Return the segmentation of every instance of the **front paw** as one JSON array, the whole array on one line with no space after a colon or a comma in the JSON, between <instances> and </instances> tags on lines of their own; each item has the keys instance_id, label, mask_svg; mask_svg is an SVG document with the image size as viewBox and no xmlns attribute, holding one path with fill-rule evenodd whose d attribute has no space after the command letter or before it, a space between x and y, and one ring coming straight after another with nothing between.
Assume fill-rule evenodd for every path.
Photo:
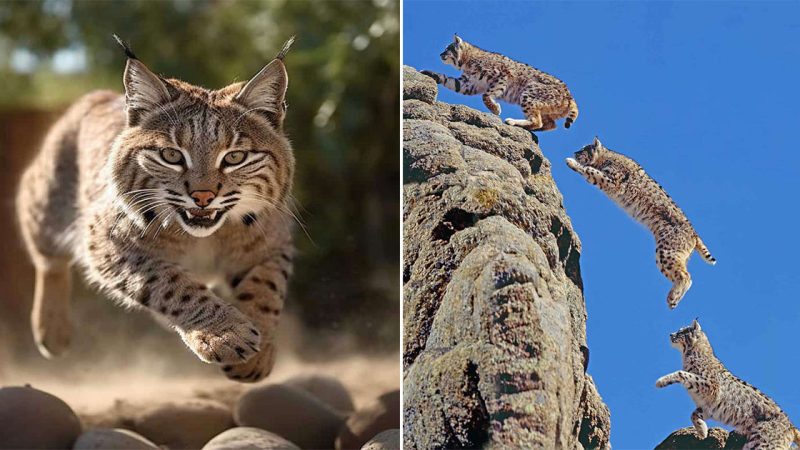
<instances>
[{"instance_id":1,"label":"front paw","mask_svg":"<svg viewBox=\"0 0 800 450\"><path fill-rule=\"evenodd\" d=\"M656 387L658 388L662 388L671 384L672 384L668 376L664 376L659 378L656 382Z\"/></svg>"},{"instance_id":2,"label":"front paw","mask_svg":"<svg viewBox=\"0 0 800 450\"><path fill-rule=\"evenodd\" d=\"M248 360L258 353L261 340L261 335L251 321L234 307L227 304L229 308L224 313L222 319L215 322L206 324L202 323L190 330L178 330L187 346L204 362L215 364L240 364Z\"/></svg>"},{"instance_id":3,"label":"front paw","mask_svg":"<svg viewBox=\"0 0 800 450\"><path fill-rule=\"evenodd\" d=\"M435 80L437 84L442 84L442 76L438 73L426 70L421 70L420 73L429 77Z\"/></svg>"},{"instance_id":4,"label":"front paw","mask_svg":"<svg viewBox=\"0 0 800 450\"><path fill-rule=\"evenodd\" d=\"M697 426L696 425L695 430L697 437L701 440L705 440L708 436L708 428L706 423L704 422L700 422L699 427Z\"/></svg>"},{"instance_id":5,"label":"front paw","mask_svg":"<svg viewBox=\"0 0 800 450\"><path fill-rule=\"evenodd\" d=\"M260 351L252 358L244 363L232 365L226 365L222 367L222 371L228 379L244 383L253 383L261 380L270 374L274 365L275 353L274 345L270 344L261 347Z\"/></svg>"},{"instance_id":6,"label":"front paw","mask_svg":"<svg viewBox=\"0 0 800 450\"><path fill-rule=\"evenodd\" d=\"M567 166L573 170L577 171L580 167L580 163L579 163L573 158L566 158L566 162Z\"/></svg>"},{"instance_id":7,"label":"front paw","mask_svg":"<svg viewBox=\"0 0 800 450\"><path fill-rule=\"evenodd\" d=\"M491 105L487 105L487 106L492 114L499 116L501 113L501 108L499 104L489 104Z\"/></svg>"}]
</instances>

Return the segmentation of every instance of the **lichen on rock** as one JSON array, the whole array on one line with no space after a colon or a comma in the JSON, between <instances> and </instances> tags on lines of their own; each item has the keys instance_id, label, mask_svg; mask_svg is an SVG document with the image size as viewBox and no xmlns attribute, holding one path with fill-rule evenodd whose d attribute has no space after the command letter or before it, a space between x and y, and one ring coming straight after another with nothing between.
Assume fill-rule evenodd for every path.
<instances>
[{"instance_id":1,"label":"lichen on rock","mask_svg":"<svg viewBox=\"0 0 800 450\"><path fill-rule=\"evenodd\" d=\"M581 244L562 205L562 197L550 174L550 164L528 131L503 124L498 117L463 106L436 102L437 87L433 80L408 67L404 67L403 143L404 161L404 350L404 449L473 448L605 448L609 447L610 416L585 369L588 356L585 327L586 317L579 263Z\"/></svg>"}]
</instances>

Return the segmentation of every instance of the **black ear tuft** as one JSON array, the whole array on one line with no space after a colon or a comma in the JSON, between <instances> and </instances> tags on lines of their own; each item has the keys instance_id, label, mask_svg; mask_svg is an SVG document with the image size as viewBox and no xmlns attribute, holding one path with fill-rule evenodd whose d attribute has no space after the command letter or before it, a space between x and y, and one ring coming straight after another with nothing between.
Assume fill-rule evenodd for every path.
<instances>
[{"instance_id":1,"label":"black ear tuft","mask_svg":"<svg viewBox=\"0 0 800 450\"><path fill-rule=\"evenodd\" d=\"M120 37L115 34L111 35L121 47L122 47L125 54L129 59L138 59L131 49Z\"/></svg>"},{"instance_id":2,"label":"black ear tuft","mask_svg":"<svg viewBox=\"0 0 800 450\"><path fill-rule=\"evenodd\" d=\"M295 36L291 36L284 44L279 52L274 59L283 60L293 44L295 40Z\"/></svg>"}]
</instances>

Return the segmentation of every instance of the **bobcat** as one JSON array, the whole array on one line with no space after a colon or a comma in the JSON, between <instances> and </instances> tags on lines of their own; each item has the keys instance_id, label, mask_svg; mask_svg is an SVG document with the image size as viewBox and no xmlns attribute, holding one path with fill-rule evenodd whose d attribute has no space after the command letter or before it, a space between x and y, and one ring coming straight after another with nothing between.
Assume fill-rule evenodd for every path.
<instances>
[{"instance_id":1,"label":"bobcat","mask_svg":"<svg viewBox=\"0 0 800 450\"><path fill-rule=\"evenodd\" d=\"M288 76L283 60L293 40L287 42L277 57L246 83L239 83L214 91L154 75L118 37L128 59L123 76L125 96L109 91L92 92L78 100L51 128L38 155L21 178L17 199L17 213L26 246L36 270L32 324L36 343L45 357L61 355L70 342L72 329L69 317L70 267L74 262L85 270L87 279L124 306L145 309L168 322L202 361L218 364L229 378L244 382L258 381L271 372L274 359L273 337L282 309L292 266L293 250L288 204L294 169L293 151L283 131Z\"/></svg>"},{"instance_id":2,"label":"bobcat","mask_svg":"<svg viewBox=\"0 0 800 450\"><path fill-rule=\"evenodd\" d=\"M692 281L687 269L687 262L693 250L697 250L705 261L713 265L716 261L702 241L683 212L657 182L653 179L633 160L619 153L613 152L602 145L596 137L594 142L575 153L575 158L566 158L567 166L582 175L592 184L596 185L621 207L651 230L656 240L656 257L659 270L674 284L667 297L668 308L674 309L691 286Z\"/></svg>"},{"instance_id":3,"label":"bobcat","mask_svg":"<svg viewBox=\"0 0 800 450\"><path fill-rule=\"evenodd\" d=\"M521 106L527 120L506 119L504 123L535 131L545 131L557 129L555 120L566 117L565 128L569 128L577 118L579 113L577 105L564 82L542 71L499 54L483 50L467 42L455 35L454 40L440 56L443 62L462 71L463 75L456 78L425 70L421 72L433 78L437 83L457 92L467 95L483 94L483 102L493 114L500 115L502 109L495 99L499 99Z\"/></svg>"},{"instance_id":4,"label":"bobcat","mask_svg":"<svg viewBox=\"0 0 800 450\"><path fill-rule=\"evenodd\" d=\"M692 414L691 418L699 439L706 439L708 432L708 428L704 420L708 418L733 427L748 438L744 450L765 449L789 449L792 442L800 444L800 431L794 427L787 416L774 401L758 390L730 373L715 355L707 337L696 320L692 324L670 335L671 345L682 352L683 369L659 378L656 383L658 389L678 382L686 388L697 407Z\"/></svg>"}]
</instances>

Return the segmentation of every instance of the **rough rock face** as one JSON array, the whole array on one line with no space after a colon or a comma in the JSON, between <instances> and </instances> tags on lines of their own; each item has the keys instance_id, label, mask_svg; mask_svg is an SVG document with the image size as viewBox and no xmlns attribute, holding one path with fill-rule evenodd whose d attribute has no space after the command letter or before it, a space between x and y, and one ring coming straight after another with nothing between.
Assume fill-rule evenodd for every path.
<instances>
[{"instance_id":1,"label":"rough rock face","mask_svg":"<svg viewBox=\"0 0 800 450\"><path fill-rule=\"evenodd\" d=\"M735 432L729 432L720 428L710 428L708 435L705 440L701 440L696 436L694 427L687 427L674 432L655 448L655 450L703 450L710 449L741 450L745 442L745 437Z\"/></svg>"},{"instance_id":2,"label":"rough rock face","mask_svg":"<svg viewBox=\"0 0 800 450\"><path fill-rule=\"evenodd\" d=\"M527 131L502 124L500 118L462 106L436 102L437 87L433 80L406 66L404 70L404 376L404 449L424 449L472 447L503 448L604 448L609 445L610 415L585 370L588 360L585 327L586 316L579 262L581 245L562 206L562 198L550 174L550 164Z\"/></svg>"}]
</instances>

